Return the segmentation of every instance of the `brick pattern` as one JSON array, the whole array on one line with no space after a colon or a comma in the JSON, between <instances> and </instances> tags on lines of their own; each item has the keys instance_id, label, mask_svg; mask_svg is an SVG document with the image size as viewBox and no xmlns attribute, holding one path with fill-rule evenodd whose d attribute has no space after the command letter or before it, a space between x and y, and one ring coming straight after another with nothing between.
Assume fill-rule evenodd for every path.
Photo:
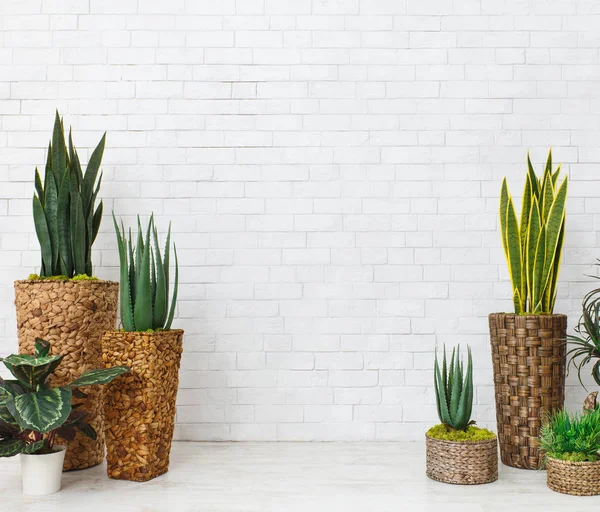
<instances>
[{"instance_id":1,"label":"brick pattern","mask_svg":"<svg viewBox=\"0 0 600 512\"><path fill-rule=\"evenodd\" d=\"M476 420L493 426L494 413L487 313L511 309L496 214L501 177L507 175L517 197L523 184L526 150L539 166L550 146L571 177L568 231L557 309L576 321L581 297L595 284L585 277L598 254L600 130L600 4L595 0L168 0L3 0L0 9L0 354L16 349L12 281L36 270L39 259L30 211L34 165L43 165L55 107L65 115L84 159L106 129L108 133L102 194L107 214L113 209L131 224L136 213L155 211L162 232L171 218L182 264L177 326L186 330L178 413L177 438L197 440L380 440L421 438L425 426L436 421L431 369L435 344L471 343L476 365ZM116 242L107 216L95 248L96 272L102 278L117 278ZM577 408L585 393L570 375L566 401Z\"/></svg>"}]
</instances>

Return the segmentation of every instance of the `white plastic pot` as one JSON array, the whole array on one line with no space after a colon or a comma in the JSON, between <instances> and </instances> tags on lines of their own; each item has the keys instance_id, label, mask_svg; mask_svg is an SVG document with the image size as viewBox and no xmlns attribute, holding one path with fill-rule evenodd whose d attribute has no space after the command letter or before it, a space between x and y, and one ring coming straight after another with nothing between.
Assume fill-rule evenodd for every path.
<instances>
[{"instance_id":1,"label":"white plastic pot","mask_svg":"<svg viewBox=\"0 0 600 512\"><path fill-rule=\"evenodd\" d=\"M48 454L21 454L21 465L23 494L31 496L40 496L53 494L61 490L62 471L66 450L64 446L54 446L55 452Z\"/></svg>"}]
</instances>

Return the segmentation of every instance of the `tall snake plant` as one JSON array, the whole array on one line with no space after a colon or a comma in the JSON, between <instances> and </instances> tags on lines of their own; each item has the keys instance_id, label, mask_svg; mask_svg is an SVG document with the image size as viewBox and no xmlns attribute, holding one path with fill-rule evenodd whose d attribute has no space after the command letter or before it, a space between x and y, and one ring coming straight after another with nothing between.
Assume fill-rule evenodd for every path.
<instances>
[{"instance_id":1,"label":"tall snake plant","mask_svg":"<svg viewBox=\"0 0 600 512\"><path fill-rule=\"evenodd\" d=\"M451 431L465 430L475 422L470 420L473 400L473 375L471 348L467 346L468 352L468 359L466 373L464 369L463 362L460 358L460 347L453 349L449 367L447 363L445 347L441 369L438 361L437 352L435 356L434 371L434 383L438 416L447 429Z\"/></svg>"},{"instance_id":2,"label":"tall snake plant","mask_svg":"<svg viewBox=\"0 0 600 512\"><path fill-rule=\"evenodd\" d=\"M500 200L500 222L503 246L507 261L512 285L515 314L551 314L554 308L562 249L564 240L568 183L567 177L558 185L560 166L554 172L552 168L552 154L550 150L542 179L536 176L529 155L527 159L528 167L522 205L520 223L517 217L512 198L509 192L506 177L503 181Z\"/></svg>"},{"instance_id":3,"label":"tall snake plant","mask_svg":"<svg viewBox=\"0 0 600 512\"><path fill-rule=\"evenodd\" d=\"M159 246L158 233L151 215L144 238L139 217L136 241L134 245L132 232L129 228L129 238L125 239L125 229L122 222L120 229L113 212L113 219L117 237L120 261L120 310L124 331L170 330L174 315L178 289L178 264L176 247L173 245L175 261L175 277L172 297L169 305L170 246L171 226L169 226L163 258Z\"/></svg>"},{"instance_id":4,"label":"tall snake plant","mask_svg":"<svg viewBox=\"0 0 600 512\"><path fill-rule=\"evenodd\" d=\"M43 184L38 169L35 170L35 192L33 198L33 214L36 233L40 244L42 256L40 276L45 277L63 275L69 278L81 274L92 275L91 250L100 226L103 209L102 201L95 206L103 175L98 176L105 145L105 133L91 155L85 173L83 173L77 151L73 144L72 136L69 132L69 149L67 150L64 132L64 124L56 111L52 140L49 145Z\"/></svg>"}]
</instances>

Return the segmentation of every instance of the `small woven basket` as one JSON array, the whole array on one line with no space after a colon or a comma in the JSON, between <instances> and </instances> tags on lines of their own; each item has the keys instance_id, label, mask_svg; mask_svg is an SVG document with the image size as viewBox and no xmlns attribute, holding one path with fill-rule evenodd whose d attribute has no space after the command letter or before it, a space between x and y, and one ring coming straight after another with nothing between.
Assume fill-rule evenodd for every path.
<instances>
[{"instance_id":1,"label":"small woven basket","mask_svg":"<svg viewBox=\"0 0 600 512\"><path fill-rule=\"evenodd\" d=\"M600 461L592 462L577 462L565 461L547 457L547 486L552 490L560 493L578 496L589 496L600 495Z\"/></svg>"},{"instance_id":2,"label":"small woven basket","mask_svg":"<svg viewBox=\"0 0 600 512\"><path fill-rule=\"evenodd\" d=\"M428 477L439 482L464 485L471 485L491 483L498 479L498 457L497 438L482 441L470 442L460 442L437 439L426 435L426 472Z\"/></svg>"}]
</instances>

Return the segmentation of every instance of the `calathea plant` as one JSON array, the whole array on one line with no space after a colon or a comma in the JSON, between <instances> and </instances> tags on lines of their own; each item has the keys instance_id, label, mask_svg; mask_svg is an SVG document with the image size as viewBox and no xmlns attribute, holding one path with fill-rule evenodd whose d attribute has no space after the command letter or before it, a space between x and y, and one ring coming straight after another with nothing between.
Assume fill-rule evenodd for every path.
<instances>
[{"instance_id":1,"label":"calathea plant","mask_svg":"<svg viewBox=\"0 0 600 512\"><path fill-rule=\"evenodd\" d=\"M65 355L50 355L51 346L49 342L36 338L35 345L35 355L11 355L1 360L15 378L11 380L0 379L0 457L10 457L19 453L34 454L52 453L57 434L68 440L74 439L77 428L85 435L95 439L96 433L92 427L85 422L87 413L71 405L72 396L87 397L79 388L94 385L108 383L130 369L123 366L88 371L67 386L51 387L48 383L48 379L60 364Z\"/></svg>"},{"instance_id":2,"label":"calathea plant","mask_svg":"<svg viewBox=\"0 0 600 512\"><path fill-rule=\"evenodd\" d=\"M515 314L551 314L554 308L565 229L565 211L568 183L567 176L559 186L560 164L554 172L552 166L552 155L550 151L542 179L537 177L529 157L520 223L517 217L512 198L509 192L506 177L502 185L500 203L500 223L503 247L507 260L512 285Z\"/></svg>"},{"instance_id":3,"label":"calathea plant","mask_svg":"<svg viewBox=\"0 0 600 512\"><path fill-rule=\"evenodd\" d=\"M163 259L159 246L158 233L151 215L144 238L140 221L138 216L138 231L135 244L130 228L128 241L125 237L125 230L122 222L120 230L113 212L113 218L117 237L120 260L120 312L124 331L170 330L174 315L178 288L178 264L176 247L173 245L175 261L175 275L172 298L169 305L170 246L171 230L169 225Z\"/></svg>"},{"instance_id":4,"label":"calathea plant","mask_svg":"<svg viewBox=\"0 0 600 512\"><path fill-rule=\"evenodd\" d=\"M449 367L447 363L445 347L441 370L436 353L434 367L434 382L438 415L443 425L450 431L463 431L476 422L470 420L473 400L473 376L472 359L470 347L468 347L468 359L466 371L464 371L463 362L460 358L460 347L453 349Z\"/></svg>"},{"instance_id":5,"label":"calathea plant","mask_svg":"<svg viewBox=\"0 0 600 512\"><path fill-rule=\"evenodd\" d=\"M36 232L41 248L42 257L40 277L63 276L70 278L76 275L92 275L91 249L97 235L101 221L103 209L102 200L96 208L96 202L102 178L98 174L105 145L105 134L90 157L84 174L70 132L67 151L63 124L57 111L52 139L49 145L43 184L38 169L35 170L35 192L33 198L33 213Z\"/></svg>"}]
</instances>

